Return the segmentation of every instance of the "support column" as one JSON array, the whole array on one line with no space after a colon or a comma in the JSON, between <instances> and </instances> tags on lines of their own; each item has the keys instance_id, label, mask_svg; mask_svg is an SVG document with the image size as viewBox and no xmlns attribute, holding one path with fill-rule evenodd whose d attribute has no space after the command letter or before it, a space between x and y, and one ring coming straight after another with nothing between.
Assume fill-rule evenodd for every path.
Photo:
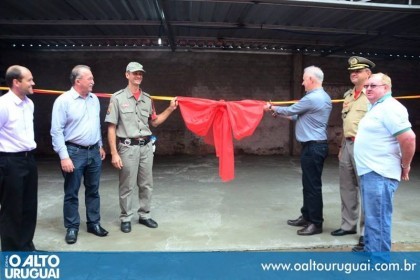
<instances>
[{"instance_id":1,"label":"support column","mask_svg":"<svg viewBox=\"0 0 420 280\"><path fill-rule=\"evenodd\" d=\"M291 75L292 78L290 86L291 91L290 92L290 100L297 100L301 99L304 93L304 90L302 86L303 66L303 55L299 53L297 54L293 54L292 60ZM301 146L299 142L296 141L295 132L295 124L291 123L289 130L290 139L289 144L289 150L291 156L300 155Z\"/></svg>"}]
</instances>

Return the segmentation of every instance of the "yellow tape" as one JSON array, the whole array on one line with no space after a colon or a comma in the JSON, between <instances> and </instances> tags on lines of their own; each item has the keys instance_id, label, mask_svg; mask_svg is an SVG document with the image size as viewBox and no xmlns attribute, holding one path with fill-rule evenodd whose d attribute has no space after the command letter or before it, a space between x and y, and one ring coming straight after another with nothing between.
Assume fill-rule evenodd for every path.
<instances>
[{"instance_id":1,"label":"yellow tape","mask_svg":"<svg viewBox=\"0 0 420 280\"><path fill-rule=\"evenodd\" d=\"M51 90L39 89L34 89L34 92L38 93L55 94L60 94L64 92L64 91ZM293 100L289 101L272 101L271 103L274 105L290 105L295 103L299 101L297 100ZM152 99L157 100L170 101L175 97L165 96L152 96ZM402 96L394 97L397 99L415 99L420 98L420 95L409 95L407 96ZM105 93L95 93L97 96L102 97L106 97L110 98L113 94ZM334 103L338 103L343 102L344 99L335 99L331 101ZM9 88L7 87L0 87L0 90L9 90Z\"/></svg>"}]
</instances>

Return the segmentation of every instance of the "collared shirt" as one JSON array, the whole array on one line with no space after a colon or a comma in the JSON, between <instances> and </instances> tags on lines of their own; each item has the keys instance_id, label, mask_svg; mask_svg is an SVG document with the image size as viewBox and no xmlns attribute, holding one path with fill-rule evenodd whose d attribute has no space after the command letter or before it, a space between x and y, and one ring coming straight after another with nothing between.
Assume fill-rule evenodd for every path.
<instances>
[{"instance_id":1,"label":"collared shirt","mask_svg":"<svg viewBox=\"0 0 420 280\"><path fill-rule=\"evenodd\" d=\"M411 129L411 124L409 121L407 109L398 101L391 96L391 93L388 93L371 106L369 106L369 110L359 124L359 128L357 136L355 140L354 149L354 154L357 170L359 176L366 174L373 171L384 177L394 179L399 181L401 178L401 152L397 136Z\"/></svg>"},{"instance_id":2,"label":"collared shirt","mask_svg":"<svg viewBox=\"0 0 420 280\"><path fill-rule=\"evenodd\" d=\"M332 104L330 96L321 87L308 92L306 94L299 102L287 107L276 107L276 113L281 115L292 116L295 121L296 119L296 127L295 132L297 141L302 142L317 140L327 140L327 129L329 117L332 109Z\"/></svg>"},{"instance_id":3,"label":"collared shirt","mask_svg":"<svg viewBox=\"0 0 420 280\"><path fill-rule=\"evenodd\" d=\"M52 143L55 152L59 154L60 159L70 158L69 157L65 142L69 142L83 146L89 146L98 143L101 148L102 142L100 126L100 104L96 95L89 93L86 98L81 97L79 93L72 88L58 97L54 102L52 115L51 128Z\"/></svg>"},{"instance_id":4,"label":"collared shirt","mask_svg":"<svg viewBox=\"0 0 420 280\"><path fill-rule=\"evenodd\" d=\"M116 135L120 138L137 138L151 135L152 133L149 127L149 119L155 119L156 115L150 95L145 92L141 92L140 97L137 101L130 89L128 87L113 94L111 98L107 113L105 118L105 122L111 123L116 125Z\"/></svg>"},{"instance_id":5,"label":"collared shirt","mask_svg":"<svg viewBox=\"0 0 420 280\"><path fill-rule=\"evenodd\" d=\"M357 99L355 99L355 90L351 89L344 94L344 99L342 113L343 127L343 131L344 137L356 137L357 132L359 123L367 111L369 102L365 94L365 89L363 89Z\"/></svg>"},{"instance_id":6,"label":"collared shirt","mask_svg":"<svg viewBox=\"0 0 420 280\"><path fill-rule=\"evenodd\" d=\"M0 97L0 152L7 152L12 153L30 151L36 148L36 143L34 139L34 129L33 122L34 104L29 98L25 96L24 100L20 99L17 95L10 90L4 95Z\"/></svg>"}]
</instances>

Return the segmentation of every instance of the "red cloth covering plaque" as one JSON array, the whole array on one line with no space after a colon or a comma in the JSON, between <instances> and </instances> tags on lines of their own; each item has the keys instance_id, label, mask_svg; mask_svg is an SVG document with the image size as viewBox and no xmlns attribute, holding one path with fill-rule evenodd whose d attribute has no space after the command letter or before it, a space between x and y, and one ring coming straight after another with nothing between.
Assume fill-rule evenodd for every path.
<instances>
[{"instance_id":1,"label":"red cloth covering plaque","mask_svg":"<svg viewBox=\"0 0 420 280\"><path fill-rule=\"evenodd\" d=\"M262 118L264 113L263 107L267 103L263 101L248 100L236 101L225 101L223 100L217 101L199 98L181 97L177 97L182 116L188 129L199 136L203 137L206 143L215 146L216 154L219 159L219 175L223 181L229 181L234 179L234 154L232 133L235 139L239 140L245 137L252 135Z\"/></svg>"}]
</instances>

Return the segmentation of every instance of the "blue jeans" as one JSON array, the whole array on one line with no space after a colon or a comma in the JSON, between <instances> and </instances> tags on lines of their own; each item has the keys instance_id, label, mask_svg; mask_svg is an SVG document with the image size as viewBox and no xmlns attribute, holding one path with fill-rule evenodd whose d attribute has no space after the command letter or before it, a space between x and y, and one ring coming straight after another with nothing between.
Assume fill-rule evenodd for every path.
<instances>
[{"instance_id":1,"label":"blue jeans","mask_svg":"<svg viewBox=\"0 0 420 280\"><path fill-rule=\"evenodd\" d=\"M80 188L82 177L84 178L85 192L85 200L87 224L98 224L100 221L100 205L99 186L102 162L98 146L89 150L87 149L82 149L68 145L67 147L70 158L72 161L75 168L73 172L69 173L63 172L64 180L64 193L65 191L63 208L64 216L64 224L65 228L74 228L78 229L80 224L80 218L78 210L79 203L78 194Z\"/></svg>"},{"instance_id":2,"label":"blue jeans","mask_svg":"<svg viewBox=\"0 0 420 280\"><path fill-rule=\"evenodd\" d=\"M391 226L392 222L393 200L394 194L398 187L399 183L397 180L384 177L373 171L360 176L362 195L362 201L365 212L365 252L371 252L382 253L391 251Z\"/></svg>"},{"instance_id":3,"label":"blue jeans","mask_svg":"<svg viewBox=\"0 0 420 280\"><path fill-rule=\"evenodd\" d=\"M311 142L302 145L301 158L302 179L303 189L303 206L301 209L302 216L308 221L314 224L318 227L322 227L323 219L323 209L322 186L322 182L321 178L325 159L328 155L328 143L319 143Z\"/></svg>"}]
</instances>

